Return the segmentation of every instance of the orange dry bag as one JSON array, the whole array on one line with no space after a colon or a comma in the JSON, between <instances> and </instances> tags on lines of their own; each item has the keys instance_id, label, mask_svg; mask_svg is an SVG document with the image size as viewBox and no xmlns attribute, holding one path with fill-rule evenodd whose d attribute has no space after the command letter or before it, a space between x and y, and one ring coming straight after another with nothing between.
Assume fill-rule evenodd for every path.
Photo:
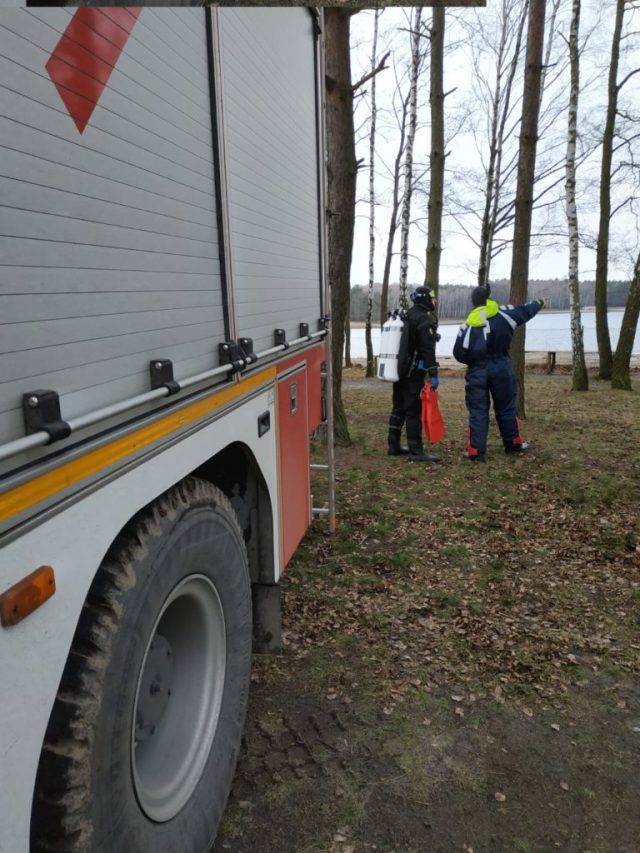
<instances>
[{"instance_id":1,"label":"orange dry bag","mask_svg":"<svg viewBox=\"0 0 640 853\"><path fill-rule=\"evenodd\" d=\"M439 407L438 394L427 382L421 391L422 409L421 419L426 440L434 444L439 442L445 434L444 422Z\"/></svg>"}]
</instances>

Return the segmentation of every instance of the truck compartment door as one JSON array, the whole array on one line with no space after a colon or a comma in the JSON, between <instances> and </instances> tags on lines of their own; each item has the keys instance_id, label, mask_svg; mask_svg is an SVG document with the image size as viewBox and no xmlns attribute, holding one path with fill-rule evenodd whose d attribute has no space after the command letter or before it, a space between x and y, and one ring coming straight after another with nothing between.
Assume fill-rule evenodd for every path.
<instances>
[{"instance_id":1,"label":"truck compartment door","mask_svg":"<svg viewBox=\"0 0 640 853\"><path fill-rule=\"evenodd\" d=\"M277 387L279 467L280 476L281 532L283 566L288 563L311 522L310 503L310 481L309 434L307 400L307 372L304 366L279 380Z\"/></svg>"}]
</instances>

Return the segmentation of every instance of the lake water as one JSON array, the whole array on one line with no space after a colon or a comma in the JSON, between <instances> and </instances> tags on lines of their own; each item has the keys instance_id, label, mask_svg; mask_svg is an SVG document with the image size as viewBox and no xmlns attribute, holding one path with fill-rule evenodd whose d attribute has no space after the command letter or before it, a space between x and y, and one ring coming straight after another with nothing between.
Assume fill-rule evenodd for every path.
<instances>
[{"instance_id":1,"label":"lake water","mask_svg":"<svg viewBox=\"0 0 640 853\"><path fill-rule=\"evenodd\" d=\"M531 352L571 352L570 317L569 312L552 312L542 311L526 325L525 350ZM439 327L441 339L437 346L437 353L439 357L451 356L455 339L460 324L441 323ZM597 352L597 345L595 325L595 313L586 312L581 315L584 331L584 344L585 352ZM353 359L366 359L365 330L353 328L351 332L351 355ZM611 311L609 315L609 325L612 347L616 346L623 315L623 311ZM379 355L380 330L375 327L372 331L374 354ZM640 330L636 331L633 354L640 354Z\"/></svg>"}]
</instances>

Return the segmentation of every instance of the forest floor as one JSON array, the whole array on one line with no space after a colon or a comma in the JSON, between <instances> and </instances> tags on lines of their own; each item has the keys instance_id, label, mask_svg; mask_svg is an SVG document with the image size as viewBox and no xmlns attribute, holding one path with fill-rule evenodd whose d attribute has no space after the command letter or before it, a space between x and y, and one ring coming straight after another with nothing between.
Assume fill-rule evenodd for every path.
<instances>
[{"instance_id":1,"label":"forest floor","mask_svg":"<svg viewBox=\"0 0 640 853\"><path fill-rule=\"evenodd\" d=\"M439 447L442 464L420 467L386 455L386 430L391 388L356 369L346 372L344 392L354 444L337 449L337 534L327 537L320 522L309 532L283 580L285 653L279 658L254 658L253 683L244 745L229 806L215 850L236 853L510 853L640 853L640 377L634 376L634 393L613 392L608 385L593 380L588 394L572 394L568 375L527 374L527 419L522 429L532 451L522 458L505 457L492 427L487 465L470 465L463 457L466 417L462 376L444 374L439 395L448 433Z\"/></svg>"}]
</instances>

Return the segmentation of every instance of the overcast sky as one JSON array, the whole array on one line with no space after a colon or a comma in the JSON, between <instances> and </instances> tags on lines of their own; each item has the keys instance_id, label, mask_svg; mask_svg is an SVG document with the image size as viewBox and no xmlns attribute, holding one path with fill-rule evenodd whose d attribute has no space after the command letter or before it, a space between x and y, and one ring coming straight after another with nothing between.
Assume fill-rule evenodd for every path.
<instances>
[{"instance_id":1,"label":"overcast sky","mask_svg":"<svg viewBox=\"0 0 640 853\"><path fill-rule=\"evenodd\" d=\"M445 56L445 91L456 90L445 101L446 136L463 120L463 127L448 144L447 172L445 178L445 195L465 193L459 178L461 171L480 165L484 122L473 91L473 69L471 47L455 17L493 14L499 0L487 0L487 10L447 10L447 44L459 44ZM376 281L381 281L390 211L390 184L388 173L397 153L398 137L390 107L396 86L395 64L399 75L409 59L408 8L387 8L380 17L379 56L391 48L390 67L377 76L378 127L376 181ZM586 140L590 134L601 132L606 101L606 73L613 20L612 14L602 19L586 45L581 74L585 88L579 107L579 123ZM555 236L546 238L544 245L531 249L530 278L564 278L567 272L566 223L561 197L564 179L562 171L550 222L544 228ZM445 217L441 263L441 283L475 284L479 250L451 217ZM625 211L613 221L610 279L630 277L638 247L638 228L636 218ZM359 175L352 277L352 285L368 283L368 170L364 167ZM599 148L578 173L580 227L594 234L597 224L597 179L601 157ZM352 17L352 77L355 82L370 69L374 11L364 11ZM428 187L429 126L429 71L426 63L420 78L420 113L414 153L417 170L425 172L425 191ZM547 139L555 135L556 154L563 158L566 142L566 103L568 96L568 76L564 75L550 85L546 100L557 112ZM367 168L369 159L368 127L370 86L366 87L356 106L357 155ZM418 225L413 224L410 239L409 283L423 283L426 240ZM552 59L553 69L564 68L570 3L562 3L564 17L558 19ZM581 37L591 30L601 5L600 0L584 0ZM512 254L507 251L492 262L491 278L509 278ZM596 253L583 246L580 256L581 278L593 279ZM411 220L426 218L426 193L414 195ZM640 102L639 74L627 89L629 101ZM640 60L640 49L622 60L622 74ZM398 280L399 259L396 255L392 268L391 282ZM473 232L478 227L471 218L465 226ZM422 19L430 20L431 10L425 8ZM399 229L394 250L399 251ZM542 227L540 213L537 217L538 227Z\"/></svg>"}]
</instances>

